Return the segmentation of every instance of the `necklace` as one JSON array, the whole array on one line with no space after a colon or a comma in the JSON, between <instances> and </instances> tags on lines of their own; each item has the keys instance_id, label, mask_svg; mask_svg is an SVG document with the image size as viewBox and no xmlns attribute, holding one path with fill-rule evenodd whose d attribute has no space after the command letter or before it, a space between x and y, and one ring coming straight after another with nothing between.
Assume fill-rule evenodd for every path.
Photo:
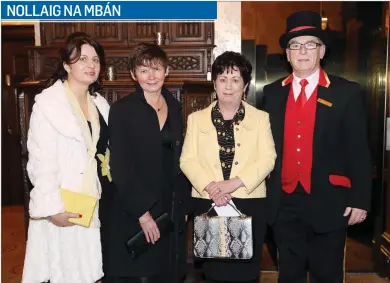
<instances>
[{"instance_id":1,"label":"necklace","mask_svg":"<svg viewBox=\"0 0 390 283\"><path fill-rule=\"evenodd\" d=\"M159 112L163 109L164 105L164 101L163 100L160 106L161 107L157 107L153 105L152 106L155 110L155 111ZM161 94L157 100L157 103L159 99L160 101Z\"/></svg>"},{"instance_id":2,"label":"necklace","mask_svg":"<svg viewBox=\"0 0 390 283\"><path fill-rule=\"evenodd\" d=\"M163 101L160 107L157 108L157 113L158 111L159 113L160 109L161 111L164 106L164 101Z\"/></svg>"}]
</instances>

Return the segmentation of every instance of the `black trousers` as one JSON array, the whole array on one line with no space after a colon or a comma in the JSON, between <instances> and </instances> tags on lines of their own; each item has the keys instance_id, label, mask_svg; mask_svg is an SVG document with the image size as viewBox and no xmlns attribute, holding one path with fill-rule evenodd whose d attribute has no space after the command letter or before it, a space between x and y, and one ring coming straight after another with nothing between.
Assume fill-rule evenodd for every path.
<instances>
[{"instance_id":1,"label":"black trousers","mask_svg":"<svg viewBox=\"0 0 390 283\"><path fill-rule=\"evenodd\" d=\"M316 233L308 220L310 213L309 209L310 203L310 195L305 192L300 184L293 194L284 194L283 199L282 207L274 228L275 241L278 248L278 258L279 276L278 283L307 283L307 271L309 271L310 283L344 283L344 277L345 249L347 228L343 228L322 234Z\"/></svg>"}]
</instances>

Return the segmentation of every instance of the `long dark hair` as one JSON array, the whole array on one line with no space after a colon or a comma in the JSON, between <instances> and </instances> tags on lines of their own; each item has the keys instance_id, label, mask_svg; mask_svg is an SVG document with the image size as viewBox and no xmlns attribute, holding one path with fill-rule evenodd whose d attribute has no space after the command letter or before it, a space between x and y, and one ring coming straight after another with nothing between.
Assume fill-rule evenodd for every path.
<instances>
[{"instance_id":1,"label":"long dark hair","mask_svg":"<svg viewBox=\"0 0 390 283\"><path fill-rule=\"evenodd\" d=\"M60 56L60 60L57 67L56 71L52 74L51 78L47 82L47 87L51 86L58 80L64 81L68 78L68 74L64 67L64 63L68 64L72 64L77 62L81 55L81 49L82 45L87 44L94 48L100 60L101 72L104 72L105 66L105 55L103 47L99 43L93 39L87 34L83 32L76 32L69 35L66 40L64 47L59 49ZM92 95L101 88L102 82L100 74L97 81L93 83L89 86L89 91Z\"/></svg>"}]
</instances>

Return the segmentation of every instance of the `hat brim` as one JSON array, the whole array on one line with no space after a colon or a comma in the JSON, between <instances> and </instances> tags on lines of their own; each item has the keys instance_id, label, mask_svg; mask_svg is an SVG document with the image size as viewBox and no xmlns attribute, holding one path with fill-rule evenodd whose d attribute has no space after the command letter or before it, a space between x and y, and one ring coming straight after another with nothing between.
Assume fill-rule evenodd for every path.
<instances>
[{"instance_id":1,"label":"hat brim","mask_svg":"<svg viewBox=\"0 0 390 283\"><path fill-rule=\"evenodd\" d=\"M320 39L324 44L324 45L328 46L330 42L329 37L325 31L318 29L315 28L311 29L307 29L291 32L286 33L281 36L279 40L279 43L281 48L286 49L288 44L290 40L296 37L303 36L314 36Z\"/></svg>"}]
</instances>

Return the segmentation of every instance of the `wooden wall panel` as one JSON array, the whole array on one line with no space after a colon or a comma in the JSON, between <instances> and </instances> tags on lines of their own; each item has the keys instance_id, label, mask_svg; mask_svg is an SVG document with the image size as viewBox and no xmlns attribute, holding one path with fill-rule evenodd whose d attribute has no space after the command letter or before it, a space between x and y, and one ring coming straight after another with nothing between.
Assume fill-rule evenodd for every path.
<instances>
[{"instance_id":1,"label":"wooden wall panel","mask_svg":"<svg viewBox=\"0 0 390 283\"><path fill-rule=\"evenodd\" d=\"M268 45L268 53L279 53L283 51L279 46L279 37L285 30L287 17L291 14L295 12L307 10L318 12L320 12L321 6L321 2L310 2L242 2L242 7L241 12L242 24L241 31L243 40L249 40L254 39L258 45ZM341 2L322 2L322 7L328 19L329 27L333 30L342 31Z\"/></svg>"}]
</instances>

